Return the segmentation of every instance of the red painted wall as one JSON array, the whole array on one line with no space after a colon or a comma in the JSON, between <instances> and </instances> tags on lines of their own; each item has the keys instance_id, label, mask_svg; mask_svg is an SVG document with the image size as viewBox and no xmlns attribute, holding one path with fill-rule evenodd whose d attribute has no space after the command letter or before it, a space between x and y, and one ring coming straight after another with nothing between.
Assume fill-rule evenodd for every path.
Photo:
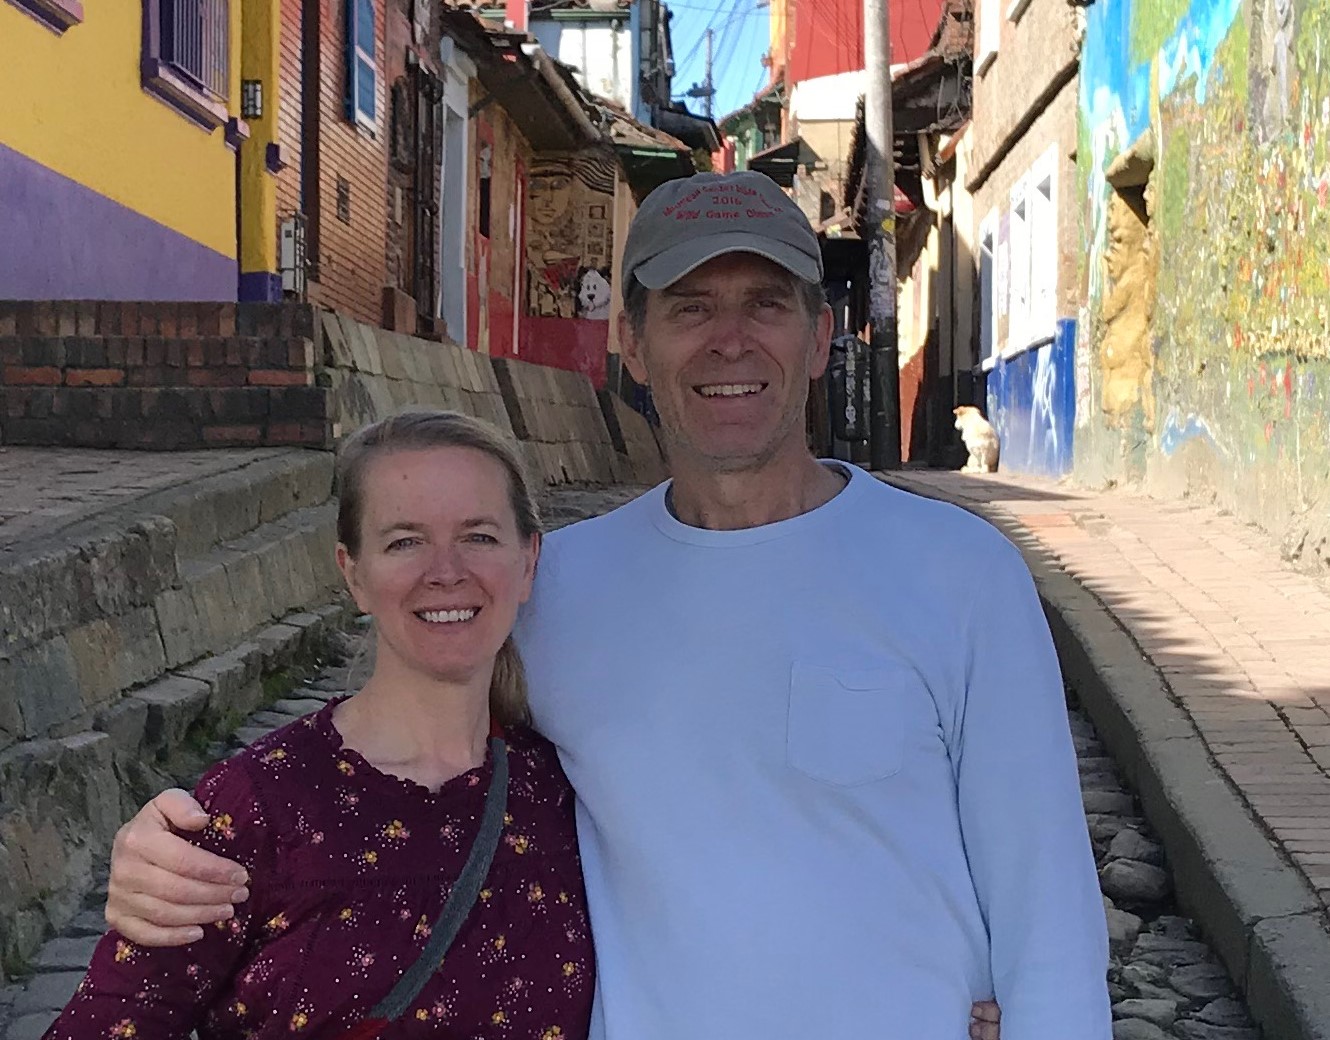
<instances>
[{"instance_id":1,"label":"red painted wall","mask_svg":"<svg viewBox=\"0 0 1330 1040\"><path fill-rule=\"evenodd\" d=\"M596 387L605 386L609 321L577 318L542 317L526 315L521 322L521 350L517 356L524 361L581 372L589 377Z\"/></svg>"},{"instance_id":2,"label":"red painted wall","mask_svg":"<svg viewBox=\"0 0 1330 1040\"><path fill-rule=\"evenodd\" d=\"M792 0L791 22L793 28L786 73L789 86L805 80L864 68L862 0ZM941 15L943 0L890 0L892 64L908 63L926 52Z\"/></svg>"}]
</instances>

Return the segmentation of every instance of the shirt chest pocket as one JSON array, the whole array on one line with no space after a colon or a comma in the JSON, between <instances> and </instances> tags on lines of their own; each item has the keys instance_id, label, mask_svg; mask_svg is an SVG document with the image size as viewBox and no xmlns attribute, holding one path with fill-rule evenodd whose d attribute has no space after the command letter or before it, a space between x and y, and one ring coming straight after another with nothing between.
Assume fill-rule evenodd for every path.
<instances>
[{"instance_id":1,"label":"shirt chest pocket","mask_svg":"<svg viewBox=\"0 0 1330 1040\"><path fill-rule=\"evenodd\" d=\"M787 764L814 779L837 786L853 786L886 779L901 770L905 744L903 729L909 712L902 711L902 697L919 685L919 677L907 666L889 664L858 670L796 662L792 668L788 710Z\"/></svg>"}]
</instances>

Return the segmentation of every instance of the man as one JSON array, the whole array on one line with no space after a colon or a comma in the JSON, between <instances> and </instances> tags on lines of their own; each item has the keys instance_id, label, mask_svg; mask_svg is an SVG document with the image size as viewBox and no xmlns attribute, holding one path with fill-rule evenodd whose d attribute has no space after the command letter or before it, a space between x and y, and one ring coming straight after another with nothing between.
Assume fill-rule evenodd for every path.
<instances>
[{"instance_id":1,"label":"man","mask_svg":"<svg viewBox=\"0 0 1330 1040\"><path fill-rule=\"evenodd\" d=\"M833 317L822 300L819 244L806 219L766 177L747 173L697 176L662 186L644 201L629 233L622 267L624 364L655 396L674 479L613 513L572 526L548 538L532 607L519 630L537 727L554 741L577 792L579 833L599 963L593 1035L598 1040L828 1038L956 1040L964 1035L972 1001L997 995L1005 1040L1108 1040L1105 921L1081 804L1058 667L1036 594L1017 551L989 526L959 510L897 491L858 470L814 460L805 448L803 414L809 381L826 367ZM165 830L163 811L184 822L178 796L160 796L118 838L107 919L140 942L185 941L188 926L227 912L225 876Z\"/></svg>"}]
</instances>

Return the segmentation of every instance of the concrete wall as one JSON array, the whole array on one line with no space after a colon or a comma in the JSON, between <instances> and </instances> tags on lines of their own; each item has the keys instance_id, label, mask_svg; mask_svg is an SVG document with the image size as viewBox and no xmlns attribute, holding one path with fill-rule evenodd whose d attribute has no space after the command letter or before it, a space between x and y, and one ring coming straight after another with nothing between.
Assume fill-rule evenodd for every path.
<instances>
[{"instance_id":1,"label":"concrete wall","mask_svg":"<svg viewBox=\"0 0 1330 1040\"><path fill-rule=\"evenodd\" d=\"M1079 98L1086 302L1078 346L1077 470L1088 479L1142 480L1152 490L1208 496L1266 529L1290 557L1321 569L1330 559L1330 311L1326 303L1330 248L1330 182L1325 141L1330 98L1322 54L1330 23L1330 3L1314 0L1285 5L1261 0L1202 0L1187 7L1140 0L1090 7ZM1109 183L1136 142L1143 142L1134 212L1125 204L1134 189Z\"/></svg>"},{"instance_id":2,"label":"concrete wall","mask_svg":"<svg viewBox=\"0 0 1330 1040\"><path fill-rule=\"evenodd\" d=\"M580 483L603 483L634 479L626 456L617 451L593 386L584 376L567 370L536 365L513 359L495 359L492 364L514 432L522 443L530 473L547 484Z\"/></svg>"},{"instance_id":3,"label":"concrete wall","mask_svg":"<svg viewBox=\"0 0 1330 1040\"><path fill-rule=\"evenodd\" d=\"M453 344L428 341L370 326L331 312L320 312L324 368L321 380L331 391L331 412L336 416L340 433L347 433L367 423L409 407L450 408L483 418L511 433L512 427L489 357Z\"/></svg>"}]
</instances>

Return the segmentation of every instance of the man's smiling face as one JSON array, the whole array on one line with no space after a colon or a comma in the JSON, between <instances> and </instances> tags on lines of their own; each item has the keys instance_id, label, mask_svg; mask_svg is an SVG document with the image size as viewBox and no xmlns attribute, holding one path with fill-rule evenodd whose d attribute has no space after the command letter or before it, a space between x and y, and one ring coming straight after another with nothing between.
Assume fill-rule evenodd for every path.
<instances>
[{"instance_id":1,"label":"man's smiling face","mask_svg":"<svg viewBox=\"0 0 1330 1040\"><path fill-rule=\"evenodd\" d=\"M804 411L809 382L826 368L833 316L826 306L810 316L797 280L782 267L754 253L731 252L712 259L664 289L649 291L643 327L634 330L626 315L621 324L624 362L635 380L650 386L674 462L717 472L737 472L759 468L785 452L804 452Z\"/></svg>"}]
</instances>

